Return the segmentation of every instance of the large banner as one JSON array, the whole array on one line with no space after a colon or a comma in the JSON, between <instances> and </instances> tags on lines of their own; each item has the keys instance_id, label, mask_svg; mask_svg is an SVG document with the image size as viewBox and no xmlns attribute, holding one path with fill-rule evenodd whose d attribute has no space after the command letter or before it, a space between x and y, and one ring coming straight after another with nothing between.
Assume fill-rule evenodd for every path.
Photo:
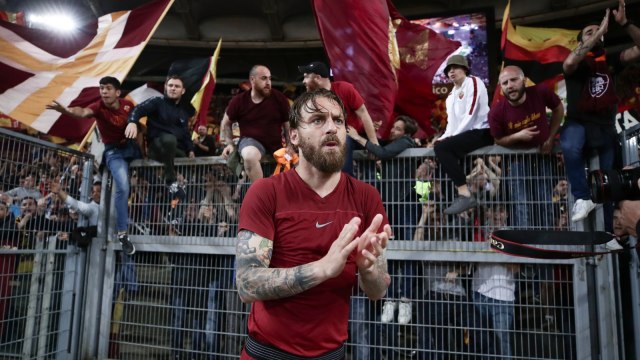
<instances>
[{"instance_id":1,"label":"large banner","mask_svg":"<svg viewBox=\"0 0 640 360\"><path fill-rule=\"evenodd\" d=\"M66 106L86 106L99 99L98 82L103 76L114 76L122 81L126 76L174 0L156 0L133 10L117 12L102 16L96 22L92 32L79 32L71 36L38 29L29 28L6 22L0 22L0 112L38 131L77 142L81 141L92 126L92 122L63 115L53 110L46 110L45 106L55 100Z\"/></svg>"}]
</instances>

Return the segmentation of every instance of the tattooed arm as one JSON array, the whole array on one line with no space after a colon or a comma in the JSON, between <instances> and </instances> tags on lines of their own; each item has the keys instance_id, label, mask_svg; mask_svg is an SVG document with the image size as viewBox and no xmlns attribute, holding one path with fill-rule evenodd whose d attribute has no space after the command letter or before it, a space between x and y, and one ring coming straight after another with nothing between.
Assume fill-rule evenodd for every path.
<instances>
[{"instance_id":1,"label":"tattooed arm","mask_svg":"<svg viewBox=\"0 0 640 360\"><path fill-rule=\"evenodd\" d=\"M591 49L599 42L603 40L604 35L608 29L608 25L610 10L606 9L605 16L597 29L593 26L588 26L582 30L582 38L575 50L568 55L563 64L563 69L565 73L570 74L574 73L577 69L580 63Z\"/></svg>"},{"instance_id":2,"label":"tattooed arm","mask_svg":"<svg viewBox=\"0 0 640 360\"><path fill-rule=\"evenodd\" d=\"M235 148L233 141L232 126L232 122L226 112L225 113L221 122L220 129L221 138L226 146L225 147L221 156L226 159L228 158Z\"/></svg>"},{"instance_id":3,"label":"tattooed arm","mask_svg":"<svg viewBox=\"0 0 640 360\"><path fill-rule=\"evenodd\" d=\"M318 285L328 279L338 276L343 270L349 255L358 245L358 241L354 241L354 237L360 222L360 218L353 218L343 229L338 238L333 243L328 253L322 258L316 261L291 268L269 268L274 242L250 231L242 230L238 233L238 242L236 252L236 282L240 299L247 304L256 301L280 299L292 296Z\"/></svg>"}]
</instances>

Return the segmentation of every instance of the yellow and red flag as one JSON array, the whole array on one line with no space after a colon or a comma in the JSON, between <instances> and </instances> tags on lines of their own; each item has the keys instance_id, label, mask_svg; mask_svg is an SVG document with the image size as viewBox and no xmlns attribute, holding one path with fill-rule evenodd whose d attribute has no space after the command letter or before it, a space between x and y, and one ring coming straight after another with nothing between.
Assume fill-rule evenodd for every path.
<instances>
[{"instance_id":1,"label":"yellow and red flag","mask_svg":"<svg viewBox=\"0 0 640 360\"><path fill-rule=\"evenodd\" d=\"M44 109L53 99L66 106L86 106L99 99L98 82L102 76L113 76L122 81L126 76L174 0L156 0L130 11L121 11L102 16L90 27L91 31L81 31L71 36L43 30L24 27L0 21L0 73L2 77L0 84L0 112L36 130L73 141L81 141L89 130L93 122L62 115L56 111Z\"/></svg>"},{"instance_id":2,"label":"yellow and red flag","mask_svg":"<svg viewBox=\"0 0 640 360\"><path fill-rule=\"evenodd\" d=\"M544 28L521 26L513 26L510 17L510 0L505 8L502 25L501 49L503 56L503 66L512 65L519 66L533 83L547 83L550 88L558 93L562 98L566 98L562 65L565 59L577 45L578 30L571 30L556 28ZM500 89L498 85L494 101L499 97Z\"/></svg>"}]
</instances>

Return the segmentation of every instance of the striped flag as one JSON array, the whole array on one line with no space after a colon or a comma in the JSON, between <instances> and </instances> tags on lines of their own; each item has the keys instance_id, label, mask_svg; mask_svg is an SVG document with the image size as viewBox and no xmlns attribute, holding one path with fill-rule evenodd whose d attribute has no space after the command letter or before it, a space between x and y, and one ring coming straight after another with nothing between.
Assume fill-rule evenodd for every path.
<instances>
[{"instance_id":1,"label":"striped flag","mask_svg":"<svg viewBox=\"0 0 640 360\"><path fill-rule=\"evenodd\" d=\"M37 29L27 28L0 21L0 73L3 79L0 83L0 111L10 117L41 132L75 141L82 140L93 123L63 115L53 110L46 110L45 106L55 100L66 106L86 106L99 99L98 82L103 76L113 76L122 81L129 71L174 0L155 0L133 10L116 12L99 17L90 32L78 32L72 37Z\"/></svg>"},{"instance_id":2,"label":"striped flag","mask_svg":"<svg viewBox=\"0 0 640 360\"><path fill-rule=\"evenodd\" d=\"M433 133L430 118L430 110L436 99L432 91L432 79L439 65L454 51L460 46L459 42L449 40L426 27L412 23L399 14L390 0L314 0L312 2L317 24L335 79L351 82L364 98L366 106L373 120L383 122L378 134L381 138L386 139L393 124L392 117L396 114L404 114L415 118L423 130L429 134Z\"/></svg>"},{"instance_id":3,"label":"striped flag","mask_svg":"<svg viewBox=\"0 0 640 360\"><path fill-rule=\"evenodd\" d=\"M192 105L196 110L194 129L201 125L207 125L206 117L208 113L209 106L215 85L216 73L216 67L221 47L222 41L220 39L212 57L206 58L194 58L178 60L173 62L169 70L169 74L175 74L180 76L184 82L185 88L184 98L189 99Z\"/></svg>"},{"instance_id":4,"label":"striped flag","mask_svg":"<svg viewBox=\"0 0 640 360\"><path fill-rule=\"evenodd\" d=\"M505 9L502 24L501 48L503 56L503 66L516 65L523 69L526 76L535 84L544 82L562 98L566 98L562 65L565 59L577 45L577 35L580 31L555 28L543 28L520 26L515 27L512 23L510 17L510 0ZM501 90L498 85L494 99L494 103L498 98Z\"/></svg>"}]
</instances>

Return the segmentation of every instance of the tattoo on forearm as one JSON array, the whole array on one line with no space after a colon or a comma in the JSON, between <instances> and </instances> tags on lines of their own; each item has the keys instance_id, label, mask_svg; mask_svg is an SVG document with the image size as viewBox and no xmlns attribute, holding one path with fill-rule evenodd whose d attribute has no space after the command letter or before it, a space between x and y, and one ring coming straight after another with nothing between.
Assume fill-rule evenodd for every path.
<instances>
[{"instance_id":1,"label":"tattoo on forearm","mask_svg":"<svg viewBox=\"0 0 640 360\"><path fill-rule=\"evenodd\" d=\"M226 145L230 145L232 142L232 131L230 126L228 127L223 128L223 138L225 139Z\"/></svg>"},{"instance_id":2,"label":"tattoo on forearm","mask_svg":"<svg viewBox=\"0 0 640 360\"><path fill-rule=\"evenodd\" d=\"M386 265L381 265L380 263L376 263L373 271L366 275L362 273L359 276L360 287L368 293L376 293L385 291L389 287L385 279L387 275Z\"/></svg>"},{"instance_id":3,"label":"tattoo on forearm","mask_svg":"<svg viewBox=\"0 0 640 360\"><path fill-rule=\"evenodd\" d=\"M254 233L242 230L238 234L238 241L236 253L236 276L238 292L243 300L249 299L254 300L270 300L293 296L315 286L321 282L313 274L311 265L307 264L291 268L269 268L273 247L273 242Z\"/></svg>"},{"instance_id":4,"label":"tattoo on forearm","mask_svg":"<svg viewBox=\"0 0 640 360\"><path fill-rule=\"evenodd\" d=\"M383 254L377 257L376 259L376 263L377 267L385 272L387 272L388 271L387 266L387 261L386 257L383 252Z\"/></svg>"}]
</instances>

